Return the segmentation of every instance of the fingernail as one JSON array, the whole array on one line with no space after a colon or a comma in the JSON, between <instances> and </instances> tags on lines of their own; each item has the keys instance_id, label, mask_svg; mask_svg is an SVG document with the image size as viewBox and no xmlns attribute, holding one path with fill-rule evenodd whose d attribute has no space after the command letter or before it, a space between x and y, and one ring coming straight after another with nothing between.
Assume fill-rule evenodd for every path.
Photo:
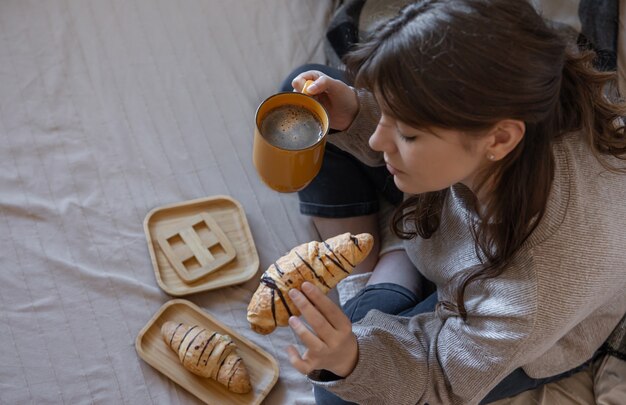
<instances>
[{"instance_id":1,"label":"fingernail","mask_svg":"<svg viewBox=\"0 0 626 405\"><path fill-rule=\"evenodd\" d=\"M300 293L297 289L293 288L288 291L288 293L289 297L293 299L298 298Z\"/></svg>"},{"instance_id":2,"label":"fingernail","mask_svg":"<svg viewBox=\"0 0 626 405\"><path fill-rule=\"evenodd\" d=\"M302 285L302 290L308 293L313 291L313 285L309 282L304 282Z\"/></svg>"},{"instance_id":3,"label":"fingernail","mask_svg":"<svg viewBox=\"0 0 626 405\"><path fill-rule=\"evenodd\" d=\"M310 84L306 89L306 91L310 93L312 92L316 92L317 88L317 85L313 84Z\"/></svg>"},{"instance_id":4,"label":"fingernail","mask_svg":"<svg viewBox=\"0 0 626 405\"><path fill-rule=\"evenodd\" d=\"M300 320L295 316L291 316L288 320L290 326L295 327L299 325Z\"/></svg>"}]
</instances>

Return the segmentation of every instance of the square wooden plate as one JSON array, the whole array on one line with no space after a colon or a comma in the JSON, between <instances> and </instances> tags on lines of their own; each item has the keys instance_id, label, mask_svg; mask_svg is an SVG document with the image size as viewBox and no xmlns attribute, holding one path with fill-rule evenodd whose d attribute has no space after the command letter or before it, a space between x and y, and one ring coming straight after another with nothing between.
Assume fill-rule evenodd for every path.
<instances>
[{"instance_id":1,"label":"square wooden plate","mask_svg":"<svg viewBox=\"0 0 626 405\"><path fill-rule=\"evenodd\" d=\"M253 277L259 269L259 258L244 211L240 203L230 197L222 195L182 202L152 209L145 217L144 226L149 251L158 285L167 293L173 296L181 296L215 289L244 282ZM234 247L236 251L236 258L218 270L189 283L185 282L174 269L159 245L158 240L159 234L175 229L188 219L204 212L208 213L217 223Z\"/></svg>"},{"instance_id":2,"label":"square wooden plate","mask_svg":"<svg viewBox=\"0 0 626 405\"><path fill-rule=\"evenodd\" d=\"M191 302L183 299L173 299L164 304L138 334L135 344L136 350L142 359L176 383L206 403L218 405L241 405L260 404L275 384L279 375L278 363L272 356L256 345L217 320ZM245 364L251 379L252 391L246 394L231 393L227 388L213 379L200 377L186 370L180 362L176 353L167 346L161 334L161 326L168 321L197 325L216 331L222 334L228 334L237 345L237 352Z\"/></svg>"}]
</instances>

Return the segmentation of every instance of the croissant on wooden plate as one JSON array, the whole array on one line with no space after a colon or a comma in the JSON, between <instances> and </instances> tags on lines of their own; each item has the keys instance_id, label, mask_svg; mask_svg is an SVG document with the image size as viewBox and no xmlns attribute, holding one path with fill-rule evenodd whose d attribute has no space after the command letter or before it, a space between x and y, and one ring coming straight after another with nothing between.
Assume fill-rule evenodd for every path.
<instances>
[{"instance_id":1,"label":"croissant on wooden plate","mask_svg":"<svg viewBox=\"0 0 626 405\"><path fill-rule=\"evenodd\" d=\"M299 316L300 313L289 297L287 292L292 288L299 288L305 280L317 285L325 294L340 281L350 274L355 267L367 257L373 245L373 237L366 233L355 235L345 233L320 242L314 241L297 246L270 266L262 275L260 284L249 303L247 317L252 329L259 334L269 334L278 326L286 326L291 315Z\"/></svg>"},{"instance_id":2,"label":"croissant on wooden plate","mask_svg":"<svg viewBox=\"0 0 626 405\"><path fill-rule=\"evenodd\" d=\"M241 358L235 352L236 344L229 336L220 334L197 325L188 325L168 321L162 325L161 332L166 344L176 353L184 367L191 372L202 377L211 378L226 386L231 391L237 393L246 393L252 390L248 372Z\"/></svg>"}]
</instances>

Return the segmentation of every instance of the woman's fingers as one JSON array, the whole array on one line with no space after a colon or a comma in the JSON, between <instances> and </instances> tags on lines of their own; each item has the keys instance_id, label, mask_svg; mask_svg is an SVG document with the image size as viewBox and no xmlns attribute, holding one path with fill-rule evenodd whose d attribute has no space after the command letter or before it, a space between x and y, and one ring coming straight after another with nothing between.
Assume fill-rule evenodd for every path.
<instances>
[{"instance_id":1,"label":"woman's fingers","mask_svg":"<svg viewBox=\"0 0 626 405\"><path fill-rule=\"evenodd\" d=\"M321 341L325 342L333 338L335 330L332 324L324 316L314 304L302 293L296 289L291 289L289 292L289 296L297 307L306 321L317 335ZM291 317L289 321L292 328L296 325L306 329L307 333L312 333L299 321L298 317ZM308 347L314 349L318 347L310 345L305 341L303 341Z\"/></svg>"},{"instance_id":2,"label":"woman's fingers","mask_svg":"<svg viewBox=\"0 0 626 405\"><path fill-rule=\"evenodd\" d=\"M294 78L292 82L292 86L296 91L301 92L307 80L312 80L315 82L307 88L307 92L312 95L317 94L324 92L327 88L330 80L330 78L319 71L311 70L312 71L307 71L300 74Z\"/></svg>"},{"instance_id":3,"label":"woman's fingers","mask_svg":"<svg viewBox=\"0 0 626 405\"><path fill-rule=\"evenodd\" d=\"M311 329L296 316L289 317L289 324L302 343L307 347L302 357L294 347L288 348L289 359L292 365L303 374L307 374L316 369L327 369L338 375L347 376L354 368L358 358L358 343L356 337L352 331L350 321L337 305L328 298L320 289L310 282L306 282L301 285L302 292L296 289L289 290L289 296L299 310Z\"/></svg>"},{"instance_id":4,"label":"woman's fingers","mask_svg":"<svg viewBox=\"0 0 626 405\"><path fill-rule=\"evenodd\" d=\"M319 352L323 351L325 347L325 343L317 336L310 331L307 327L298 317L293 316L289 318L289 324L300 340L308 349L315 352Z\"/></svg>"},{"instance_id":5,"label":"woman's fingers","mask_svg":"<svg viewBox=\"0 0 626 405\"><path fill-rule=\"evenodd\" d=\"M340 330L351 329L351 322L343 312L338 305L337 305L315 285L309 282L302 283L301 289L308 299L314 306L318 310L320 315L335 329ZM307 317L307 323L309 320Z\"/></svg>"},{"instance_id":6,"label":"woman's fingers","mask_svg":"<svg viewBox=\"0 0 626 405\"><path fill-rule=\"evenodd\" d=\"M293 367L301 373L305 375L309 374L311 372L315 369L312 365L301 357L298 351L293 345L288 345L287 350L288 358Z\"/></svg>"},{"instance_id":7,"label":"woman's fingers","mask_svg":"<svg viewBox=\"0 0 626 405\"><path fill-rule=\"evenodd\" d=\"M311 71L306 71L301 73L295 77L292 81L292 87L297 91L301 91L304 85L307 80L317 80L321 75L322 77L322 72L314 70L309 70Z\"/></svg>"}]
</instances>

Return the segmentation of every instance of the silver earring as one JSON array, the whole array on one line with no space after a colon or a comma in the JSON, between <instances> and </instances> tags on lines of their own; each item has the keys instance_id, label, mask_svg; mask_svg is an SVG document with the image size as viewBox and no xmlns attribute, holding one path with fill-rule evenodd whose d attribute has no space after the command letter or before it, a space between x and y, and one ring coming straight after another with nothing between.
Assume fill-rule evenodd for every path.
<instances>
[{"instance_id":1,"label":"silver earring","mask_svg":"<svg viewBox=\"0 0 626 405\"><path fill-rule=\"evenodd\" d=\"M495 155L491 153L489 154L488 154L487 158L492 161L496 160L495 159Z\"/></svg>"}]
</instances>

